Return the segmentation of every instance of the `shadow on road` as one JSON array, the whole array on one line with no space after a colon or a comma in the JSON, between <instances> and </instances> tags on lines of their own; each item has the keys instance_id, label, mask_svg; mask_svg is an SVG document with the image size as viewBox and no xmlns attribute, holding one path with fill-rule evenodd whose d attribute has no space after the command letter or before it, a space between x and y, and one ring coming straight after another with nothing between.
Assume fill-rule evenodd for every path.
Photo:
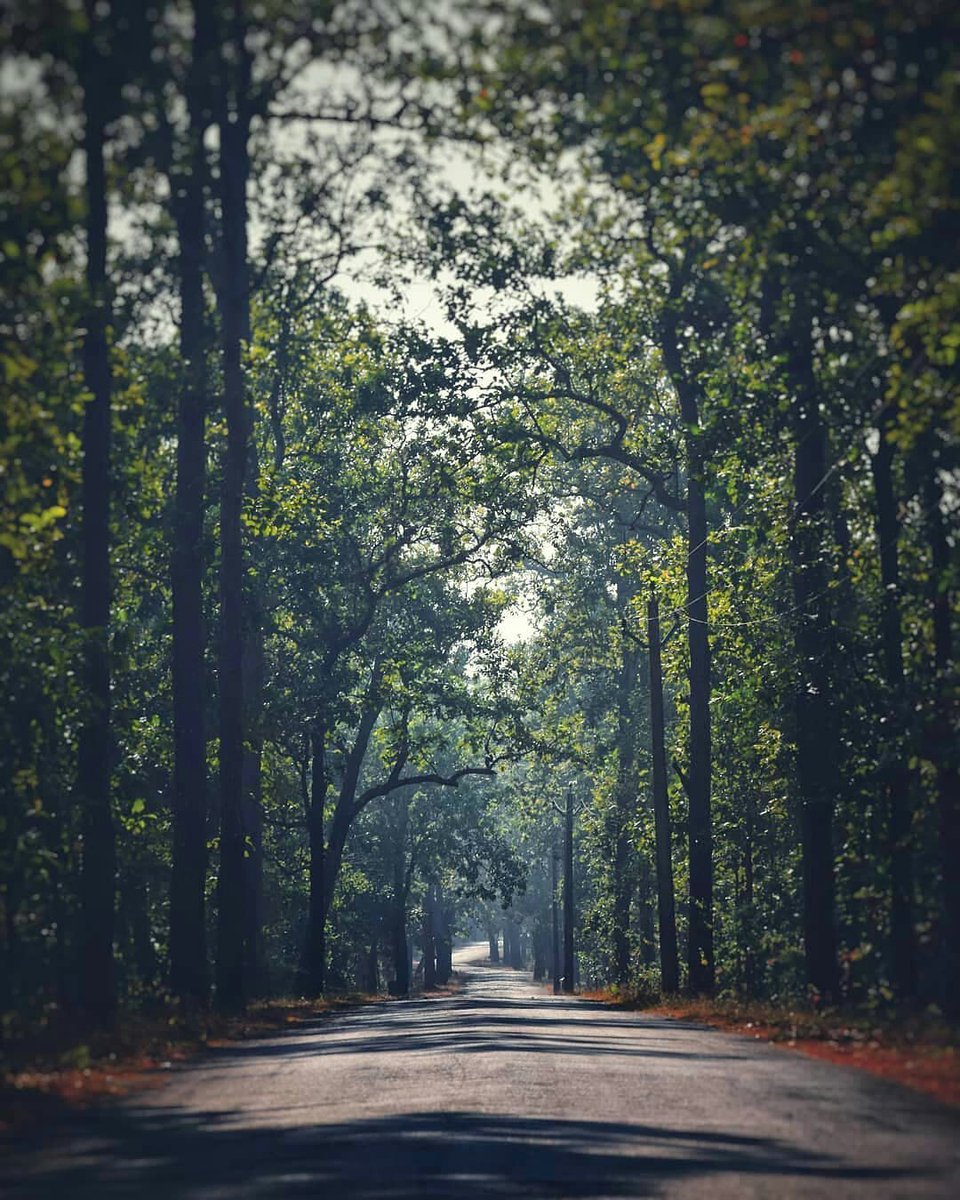
<instances>
[{"instance_id":1,"label":"shadow on road","mask_svg":"<svg viewBox=\"0 0 960 1200\"><path fill-rule=\"evenodd\" d=\"M211 1199L326 1196L347 1200L415 1200L444 1197L465 1200L520 1195L537 1197L656 1196L669 1184L688 1177L738 1175L771 1177L769 1194L776 1195L778 1177L822 1179L826 1196L830 1181L858 1180L883 1184L919 1173L845 1166L828 1154L806 1152L773 1140L708 1131L681 1132L647 1126L464 1113L422 1113L320 1126L235 1128L228 1113L143 1109L101 1115L88 1123L86 1145L66 1163L49 1162L5 1192L12 1200L60 1196L83 1200L119 1197Z\"/></svg>"},{"instance_id":2,"label":"shadow on road","mask_svg":"<svg viewBox=\"0 0 960 1200\"><path fill-rule=\"evenodd\" d=\"M751 1050L750 1042L735 1050L712 1053L674 1049L669 1044L684 1041L674 1022L645 1018L644 1031L657 1035L655 1045L648 1041L640 1043L625 1036L634 1026L630 1019L604 1019L598 1016L582 1022L585 1008L576 1001L551 1003L548 1016L539 1008L514 1001L456 1000L447 999L380 1006L352 1014L345 1025L323 1017L316 1022L308 1021L277 1037L247 1045L233 1045L212 1053L219 1069L245 1066L251 1059L296 1056L430 1052L573 1055L590 1056L614 1055L626 1058L666 1058L706 1060L742 1060ZM325 1037L320 1044L309 1034L316 1025L337 1037ZM556 1018L568 1008L579 1032L573 1033L570 1023Z\"/></svg>"}]
</instances>

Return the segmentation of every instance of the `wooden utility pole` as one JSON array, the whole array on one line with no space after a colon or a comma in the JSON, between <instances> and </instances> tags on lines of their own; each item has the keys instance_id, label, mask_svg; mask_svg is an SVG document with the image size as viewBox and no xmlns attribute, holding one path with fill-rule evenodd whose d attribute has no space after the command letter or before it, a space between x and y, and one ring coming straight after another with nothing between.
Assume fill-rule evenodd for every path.
<instances>
[{"instance_id":1,"label":"wooden utility pole","mask_svg":"<svg viewBox=\"0 0 960 1200\"><path fill-rule=\"evenodd\" d=\"M648 622L650 709L653 797L656 851L658 910L661 975L661 987L664 993L671 994L679 991L679 972L666 766L659 606L655 595L651 595L647 607Z\"/></svg>"}]
</instances>

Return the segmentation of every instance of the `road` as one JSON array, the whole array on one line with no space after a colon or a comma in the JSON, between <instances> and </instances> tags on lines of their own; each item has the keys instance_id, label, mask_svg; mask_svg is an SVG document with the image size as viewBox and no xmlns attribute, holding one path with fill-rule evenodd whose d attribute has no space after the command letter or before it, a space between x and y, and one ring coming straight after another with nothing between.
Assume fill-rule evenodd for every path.
<instances>
[{"instance_id":1,"label":"road","mask_svg":"<svg viewBox=\"0 0 960 1200\"><path fill-rule=\"evenodd\" d=\"M482 965L485 945L459 950L456 963L467 979L463 993L454 997L379 1004L210 1054L174 1072L168 1085L116 1108L84 1116L41 1148L25 1148L0 1194L13 1198L36 1197L220 1200L321 1197L331 1200L478 1200L495 1197L830 1197L960 1197L960 1116L893 1084L745 1038L544 994L524 974Z\"/></svg>"}]
</instances>

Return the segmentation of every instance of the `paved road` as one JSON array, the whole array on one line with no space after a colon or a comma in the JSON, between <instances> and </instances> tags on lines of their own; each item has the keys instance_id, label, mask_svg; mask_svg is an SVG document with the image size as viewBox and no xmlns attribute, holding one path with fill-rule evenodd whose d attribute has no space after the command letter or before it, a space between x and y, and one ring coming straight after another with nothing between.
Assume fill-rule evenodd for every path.
<instances>
[{"instance_id":1,"label":"paved road","mask_svg":"<svg viewBox=\"0 0 960 1200\"><path fill-rule=\"evenodd\" d=\"M523 975L482 965L483 946L457 952L468 982L461 996L373 1006L276 1037L221 1051L176 1072L167 1086L109 1113L90 1116L23 1164L5 1195L16 1197L112 1198L213 1200L324 1197L328 1200L478 1200L496 1197L820 1197L839 1198L960 1197L960 1117L897 1086L743 1038L542 994Z\"/></svg>"}]
</instances>

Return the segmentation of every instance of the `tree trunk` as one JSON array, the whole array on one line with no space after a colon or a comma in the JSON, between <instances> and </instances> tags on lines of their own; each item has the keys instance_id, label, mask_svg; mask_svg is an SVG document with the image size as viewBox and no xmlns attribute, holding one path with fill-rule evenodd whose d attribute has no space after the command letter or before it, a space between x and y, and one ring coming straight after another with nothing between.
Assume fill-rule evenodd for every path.
<instances>
[{"instance_id":1,"label":"tree trunk","mask_svg":"<svg viewBox=\"0 0 960 1200\"><path fill-rule=\"evenodd\" d=\"M346 842L352 823L357 815L356 796L362 766L373 730L382 708L382 702L377 696L380 679L380 667L375 665L355 738L346 762L339 792L333 808L323 865L324 878L323 889L324 914L328 916L338 877Z\"/></svg>"},{"instance_id":2,"label":"tree trunk","mask_svg":"<svg viewBox=\"0 0 960 1200\"><path fill-rule=\"evenodd\" d=\"M173 208L179 242L180 346L184 374L178 402L177 472L172 560L174 783L172 872L170 890L170 981L173 992L184 1001L205 1005L208 992L205 901L207 854L205 687L205 637L203 615L203 535L206 459L205 428L207 379L206 362L206 324L203 282L205 209L203 182L206 172L203 142L205 123L197 90L201 85L197 77L206 59L209 30L198 5L189 94L190 146L186 169L172 176Z\"/></svg>"},{"instance_id":3,"label":"tree trunk","mask_svg":"<svg viewBox=\"0 0 960 1200\"><path fill-rule=\"evenodd\" d=\"M645 967L652 966L656 959L650 863L645 855L640 860L639 878L637 890L637 926L640 960Z\"/></svg>"},{"instance_id":4,"label":"tree trunk","mask_svg":"<svg viewBox=\"0 0 960 1200\"><path fill-rule=\"evenodd\" d=\"M563 927L563 992L573 993L575 987L574 934L575 914L573 836L573 790L568 787L566 795L564 832Z\"/></svg>"},{"instance_id":5,"label":"tree trunk","mask_svg":"<svg viewBox=\"0 0 960 1200\"><path fill-rule=\"evenodd\" d=\"M391 992L399 996L408 996L410 988L409 949L406 931L406 909L402 900L395 900L392 916L392 954L394 965L395 979Z\"/></svg>"},{"instance_id":6,"label":"tree trunk","mask_svg":"<svg viewBox=\"0 0 960 1200\"><path fill-rule=\"evenodd\" d=\"M244 817L244 602L245 576L242 531L242 511L248 455L248 411L242 357L249 330L249 300L247 276L247 186L249 164L245 71L241 69L232 107L229 96L224 96L219 120L222 253L219 295L222 353L222 383L228 440L223 466L220 524L220 644L219 693L221 822L217 938L217 1004L223 1010L241 1009L245 1002L245 906L244 867L245 840ZM234 49L243 61L242 32L235 35Z\"/></svg>"},{"instance_id":7,"label":"tree trunk","mask_svg":"<svg viewBox=\"0 0 960 1200\"><path fill-rule=\"evenodd\" d=\"M561 950L559 902L559 852L555 847L551 855L551 974L553 995L559 994L561 986Z\"/></svg>"},{"instance_id":8,"label":"tree trunk","mask_svg":"<svg viewBox=\"0 0 960 1200\"><path fill-rule=\"evenodd\" d=\"M679 970L669 806L667 785L659 607L657 599L652 595L647 606L649 649L650 722L651 726L652 783L656 849L656 864L661 980L663 993L674 994L679 991Z\"/></svg>"},{"instance_id":9,"label":"tree trunk","mask_svg":"<svg viewBox=\"0 0 960 1200\"><path fill-rule=\"evenodd\" d=\"M635 816L638 788L636 687L640 655L638 643L630 638L627 628L626 613L633 594L625 579L617 577L617 605L622 625L620 663L617 680L617 778L616 782L613 899L613 942L615 979L618 984L626 985L630 974L630 907L635 884L630 826Z\"/></svg>"},{"instance_id":10,"label":"tree trunk","mask_svg":"<svg viewBox=\"0 0 960 1200\"><path fill-rule=\"evenodd\" d=\"M937 806L939 820L943 907L942 964L943 1010L951 1020L960 1020L960 762L958 758L956 732L957 724L953 624L953 599L949 584L952 567L951 548L946 535L942 510L943 494L935 463L931 463L925 489L928 535L931 553L931 603L934 631L934 712L929 731L931 756L935 764Z\"/></svg>"},{"instance_id":11,"label":"tree trunk","mask_svg":"<svg viewBox=\"0 0 960 1200\"><path fill-rule=\"evenodd\" d=\"M319 721L315 721L311 729L311 784L308 817L309 859L309 889L307 929L301 966L304 990L310 995L322 995L325 988L325 965L326 955L325 936L326 914L325 879L325 799L327 787L324 748L324 731Z\"/></svg>"},{"instance_id":12,"label":"tree trunk","mask_svg":"<svg viewBox=\"0 0 960 1200\"><path fill-rule=\"evenodd\" d=\"M538 918L533 931L533 980L541 983L546 972L546 933L540 920Z\"/></svg>"},{"instance_id":13,"label":"tree trunk","mask_svg":"<svg viewBox=\"0 0 960 1200\"><path fill-rule=\"evenodd\" d=\"M361 980L361 986L368 995L377 995L380 990L379 957L378 953L379 947L379 941L376 927L372 934L369 948L365 960L364 973Z\"/></svg>"},{"instance_id":14,"label":"tree trunk","mask_svg":"<svg viewBox=\"0 0 960 1200\"><path fill-rule=\"evenodd\" d=\"M430 894L424 900L424 908L422 917L421 932L423 975L423 990L431 990L436 987L437 981L433 913L433 907Z\"/></svg>"},{"instance_id":15,"label":"tree trunk","mask_svg":"<svg viewBox=\"0 0 960 1200\"><path fill-rule=\"evenodd\" d=\"M436 956L436 975L438 985L442 986L448 983L453 972L452 963L452 937L451 933L452 915L448 908L443 904L442 894L438 886L435 891L434 924L434 933Z\"/></svg>"},{"instance_id":16,"label":"tree trunk","mask_svg":"<svg viewBox=\"0 0 960 1200\"><path fill-rule=\"evenodd\" d=\"M678 324L680 297L676 294L663 319L663 359L677 392L685 433L684 437L687 483L686 506L688 555L686 564L688 636L690 664L688 803L689 866L688 989L693 994L712 994L715 983L713 917L713 889L711 789L710 651L708 633L707 573L707 529L704 454L700 424L700 406L696 388L687 377L679 351Z\"/></svg>"},{"instance_id":17,"label":"tree trunk","mask_svg":"<svg viewBox=\"0 0 960 1200\"><path fill-rule=\"evenodd\" d=\"M491 963L500 963L499 940L499 929L488 930L489 956Z\"/></svg>"},{"instance_id":18,"label":"tree trunk","mask_svg":"<svg viewBox=\"0 0 960 1200\"><path fill-rule=\"evenodd\" d=\"M83 73L84 147L86 162L86 270L87 304L83 357L84 384L90 395L84 409L82 440L81 623L85 635L84 676L86 708L78 742L77 790L81 813L82 852L80 880L81 933L80 938L80 999L84 1018L99 1027L111 1024L116 1008L116 979L114 958L116 849L111 800L111 671L109 645L111 575L109 551L110 493L111 374L108 345L110 306L106 266L108 220L105 164L106 68L90 36L87 40Z\"/></svg>"},{"instance_id":19,"label":"tree trunk","mask_svg":"<svg viewBox=\"0 0 960 1200\"><path fill-rule=\"evenodd\" d=\"M888 815L891 891L891 975L896 995L903 1000L915 997L917 990L917 952L914 925L914 886L912 842L914 777L907 764L905 676L903 662L897 507L893 474L894 449L886 435L892 414L886 412L880 424L880 444L871 461L875 488L877 532L882 592L881 637L884 671L894 717L891 733L893 744L887 748L893 760L883 773Z\"/></svg>"},{"instance_id":20,"label":"tree trunk","mask_svg":"<svg viewBox=\"0 0 960 1200\"><path fill-rule=\"evenodd\" d=\"M754 904L755 898L755 871L754 860L755 830L753 806L748 811L742 846L743 886L741 898L741 918L740 925L742 933L744 988L747 997L756 995L759 989L761 973L759 969L760 961L757 942L756 915Z\"/></svg>"},{"instance_id":21,"label":"tree trunk","mask_svg":"<svg viewBox=\"0 0 960 1200\"><path fill-rule=\"evenodd\" d=\"M262 993L266 984L266 967L263 940L263 894L262 717L262 703L264 668L264 651L256 580L247 579L243 646L244 696L245 710L244 719L245 741L242 780L242 825L244 837L243 873L242 877L243 895L244 992L247 998Z\"/></svg>"},{"instance_id":22,"label":"tree trunk","mask_svg":"<svg viewBox=\"0 0 960 1200\"><path fill-rule=\"evenodd\" d=\"M826 593L827 573L824 561L826 520L823 481L826 473L827 435L819 412L809 316L803 311L792 321L792 349L790 377L796 391L793 407L795 444L794 471L795 508L791 546L793 589L797 612L795 634L799 673L796 701L797 769L800 795L803 868L803 931L807 980L820 1001L834 1001L839 995L832 826L834 800L839 790L835 726L828 661L832 638Z\"/></svg>"}]
</instances>

